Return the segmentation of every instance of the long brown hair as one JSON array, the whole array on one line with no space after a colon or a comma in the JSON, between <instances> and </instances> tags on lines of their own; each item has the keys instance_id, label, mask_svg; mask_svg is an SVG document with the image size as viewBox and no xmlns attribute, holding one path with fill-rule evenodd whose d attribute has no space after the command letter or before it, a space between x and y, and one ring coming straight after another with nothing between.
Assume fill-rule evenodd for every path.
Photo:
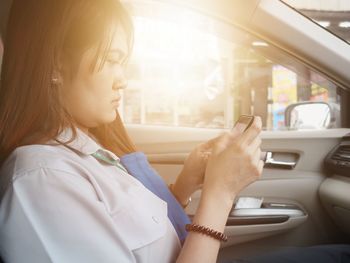
<instances>
[{"instance_id":1,"label":"long brown hair","mask_svg":"<svg viewBox=\"0 0 350 263\"><path fill-rule=\"evenodd\" d=\"M118 0L14 0L12 5L5 36L3 60L0 87L0 165L16 147L42 142L55 138L64 129L68 127L72 128L75 135L74 121L63 105L61 90L54 85L52 80L62 61L69 63L71 75L75 73L79 66L83 55L86 50L97 45L98 49L92 70L98 70L102 65L97 65L98 57L104 58L111 44L105 39L111 39L113 35L113 24L123 27L128 36L129 53L131 49L133 38L133 31L130 17ZM135 147L128 135L118 114L115 122L89 130L103 146L120 156L135 151Z\"/></svg>"}]
</instances>

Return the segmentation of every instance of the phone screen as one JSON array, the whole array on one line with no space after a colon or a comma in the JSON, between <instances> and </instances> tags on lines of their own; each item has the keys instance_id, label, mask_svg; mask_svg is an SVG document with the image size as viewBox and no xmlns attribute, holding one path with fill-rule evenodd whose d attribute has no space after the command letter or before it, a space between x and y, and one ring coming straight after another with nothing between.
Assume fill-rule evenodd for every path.
<instances>
[{"instance_id":1,"label":"phone screen","mask_svg":"<svg viewBox=\"0 0 350 263\"><path fill-rule=\"evenodd\" d=\"M246 126L244 130L245 131L250 127L253 122L254 118L254 116L250 115L241 115L235 125L236 127L237 123L245 124L244 125Z\"/></svg>"}]
</instances>

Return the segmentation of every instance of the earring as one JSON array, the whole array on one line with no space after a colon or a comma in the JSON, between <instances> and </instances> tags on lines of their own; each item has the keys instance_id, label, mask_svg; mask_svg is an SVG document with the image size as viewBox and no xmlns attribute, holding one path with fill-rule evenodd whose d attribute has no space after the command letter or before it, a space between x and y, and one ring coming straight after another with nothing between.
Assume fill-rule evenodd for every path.
<instances>
[{"instance_id":1,"label":"earring","mask_svg":"<svg viewBox=\"0 0 350 263\"><path fill-rule=\"evenodd\" d=\"M55 70L54 71L52 74L51 83L54 86L58 86L62 85L63 81L61 76L59 72Z\"/></svg>"}]
</instances>

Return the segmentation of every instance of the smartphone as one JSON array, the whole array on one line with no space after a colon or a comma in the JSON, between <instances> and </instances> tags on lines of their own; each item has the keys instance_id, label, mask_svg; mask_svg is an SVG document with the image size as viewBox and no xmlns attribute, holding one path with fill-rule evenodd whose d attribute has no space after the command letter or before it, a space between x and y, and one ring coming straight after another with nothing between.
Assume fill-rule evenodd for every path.
<instances>
[{"instance_id":1,"label":"smartphone","mask_svg":"<svg viewBox=\"0 0 350 263\"><path fill-rule=\"evenodd\" d=\"M254 116L250 115L241 115L237 121L234 126L238 125L237 124L237 123L241 123L245 125L246 126L244 130L245 131L250 127L254 120Z\"/></svg>"}]
</instances>

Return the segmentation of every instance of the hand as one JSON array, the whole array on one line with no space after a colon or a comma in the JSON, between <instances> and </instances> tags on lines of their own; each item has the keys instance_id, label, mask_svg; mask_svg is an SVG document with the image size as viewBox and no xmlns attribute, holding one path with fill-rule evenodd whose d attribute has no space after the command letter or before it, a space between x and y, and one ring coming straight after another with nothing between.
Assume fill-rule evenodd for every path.
<instances>
[{"instance_id":1,"label":"hand","mask_svg":"<svg viewBox=\"0 0 350 263\"><path fill-rule=\"evenodd\" d=\"M186 159L182 170L178 177L174 186L174 192L182 191L182 195L185 195L183 199L187 200L190 195L195 191L201 188L204 180L204 176L208 159L211 153L213 143L211 139L210 141L200 144L195 148L191 152ZM176 196L181 196L181 194L177 193Z\"/></svg>"},{"instance_id":2,"label":"hand","mask_svg":"<svg viewBox=\"0 0 350 263\"><path fill-rule=\"evenodd\" d=\"M193 149L186 159L182 170L177 178L175 183L172 188L173 192L181 204L186 204L189 198L196 190L200 189L203 184L207 161L211 153L214 142L217 139L214 139L207 142L199 144L198 146Z\"/></svg>"},{"instance_id":3,"label":"hand","mask_svg":"<svg viewBox=\"0 0 350 263\"><path fill-rule=\"evenodd\" d=\"M207 164L204 181L203 191L211 193L215 196L220 195L226 200L232 202L237 194L248 185L258 179L262 172L263 167L263 163L260 159L261 150L260 149L261 140L260 136L261 128L261 119L256 117L251 127L247 129L244 133L241 128L236 126L231 132L226 133L218 138L213 146L212 153L208 159Z\"/></svg>"}]
</instances>

